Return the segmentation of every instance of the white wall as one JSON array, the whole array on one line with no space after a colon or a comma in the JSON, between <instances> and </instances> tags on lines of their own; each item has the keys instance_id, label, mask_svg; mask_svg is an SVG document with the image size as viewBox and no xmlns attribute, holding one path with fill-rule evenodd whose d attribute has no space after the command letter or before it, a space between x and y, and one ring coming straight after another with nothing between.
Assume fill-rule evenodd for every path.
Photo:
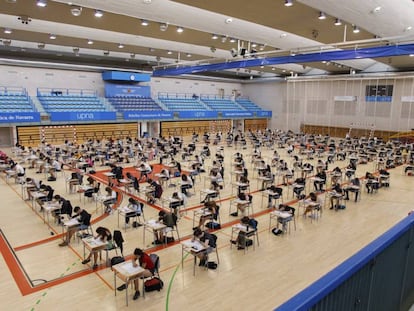
<instances>
[{"instance_id":1,"label":"white wall","mask_svg":"<svg viewBox=\"0 0 414 311\"><path fill-rule=\"evenodd\" d=\"M402 131L410 131L414 126L414 77L370 78L351 77L347 79L343 78L327 79L291 80L287 82L272 82L260 84L247 84L242 87L243 95L249 96L254 102L265 109L272 110L274 115L271 124L272 128L290 129L295 131L299 130L301 124L323 125L337 127L349 127L367 129L373 127L377 130ZM392 102L366 102L365 98L367 85L393 85L393 93ZM334 100L334 96L355 96L357 100L353 102L339 101ZM413 97L413 102L401 101L403 96L409 96Z\"/></svg>"}]
</instances>

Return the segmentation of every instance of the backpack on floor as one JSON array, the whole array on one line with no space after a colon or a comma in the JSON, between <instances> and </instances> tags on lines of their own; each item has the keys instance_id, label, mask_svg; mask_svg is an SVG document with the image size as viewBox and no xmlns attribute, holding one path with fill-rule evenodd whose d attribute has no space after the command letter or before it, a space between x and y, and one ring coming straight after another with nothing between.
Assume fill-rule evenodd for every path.
<instances>
[{"instance_id":1,"label":"backpack on floor","mask_svg":"<svg viewBox=\"0 0 414 311\"><path fill-rule=\"evenodd\" d=\"M154 277L150 279L145 281L144 284L144 289L146 292L155 291L155 290L160 291L163 287L163 282L160 278L156 277Z\"/></svg>"}]
</instances>

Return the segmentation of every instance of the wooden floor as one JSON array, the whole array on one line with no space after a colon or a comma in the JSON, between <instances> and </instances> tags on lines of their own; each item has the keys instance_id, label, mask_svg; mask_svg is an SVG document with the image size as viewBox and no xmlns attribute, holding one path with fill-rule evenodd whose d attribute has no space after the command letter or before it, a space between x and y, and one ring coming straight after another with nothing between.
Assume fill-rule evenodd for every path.
<instances>
[{"instance_id":1,"label":"wooden floor","mask_svg":"<svg viewBox=\"0 0 414 311\"><path fill-rule=\"evenodd\" d=\"M29 202L22 200L21 187L12 181L7 184L2 174L0 181L1 210L0 225L2 234L0 238L2 257L0 261L0 300L6 310L93 310L100 307L104 310L126 310L130 308L146 310L270 310L276 307L326 273L404 218L412 208L414 178L403 175L401 166L391 170L391 184L389 188L382 188L375 194L362 193L362 199L358 202L348 201L346 209L336 212L325 208L322 218L316 221L298 216L296 220L297 229L284 236L275 236L268 231L269 221L269 212L261 198L250 162L251 147L242 151L248 164L254 203L254 212L259 223L260 246L248 249L247 254L230 247L231 224L238 220L228 214L231 193L230 180L230 162L234 149L225 146L226 185L221 194L221 220L224 227L217 232L220 263L217 270L206 270L196 267L196 273L193 277L193 264L191 255L186 258L182 269L181 264L181 245L177 244L151 249L151 238L148 233L143 243L143 228L122 230L125 240L125 254L130 255L135 247L145 248L149 252L156 251L161 261L161 277L166 285L161 292L151 292L135 301L130 300L129 308L125 305L125 292L114 294L112 270L102 265L94 272L90 266L81 264L83 257L82 242L74 241L70 247L59 247L61 228L54 224L47 225L37 207L34 212ZM74 205L80 204L93 214L93 219L101 215L101 210L96 211L94 202L80 202L78 194L65 194L65 178L60 175L53 185L57 192L69 198ZM191 235L193 213L191 209L179 221L180 235L185 239ZM199 188L203 188L204 180L202 175L196 182L196 194L189 199L188 209L200 204ZM101 219L97 224L117 230L117 212ZM373 171L373 163L358 166L357 176L362 176L367 171ZM145 215L148 220L158 213L157 209L146 206ZM284 199L287 203L294 198L285 188ZM338 161L329 166L345 167L348 162ZM270 159L272 150L262 149L262 155ZM279 149L280 154L289 161L284 149ZM164 196L169 195L175 188L167 188ZM205 167L209 167L211 160L207 158ZM35 176L34 170L29 170L28 175ZM213 155L216 147L211 146ZM129 198L125 194L124 203ZM97 170L106 168L97 166Z\"/></svg>"}]
</instances>

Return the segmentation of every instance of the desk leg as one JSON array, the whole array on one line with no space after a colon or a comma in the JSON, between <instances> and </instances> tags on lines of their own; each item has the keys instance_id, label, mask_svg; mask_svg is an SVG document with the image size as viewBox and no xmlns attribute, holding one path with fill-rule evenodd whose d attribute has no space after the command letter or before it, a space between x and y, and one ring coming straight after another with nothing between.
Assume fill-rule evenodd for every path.
<instances>
[{"instance_id":1,"label":"desk leg","mask_svg":"<svg viewBox=\"0 0 414 311\"><path fill-rule=\"evenodd\" d=\"M129 286L128 281L125 282L126 286L126 290L125 288L126 294L126 306L128 306L128 284Z\"/></svg>"},{"instance_id":2,"label":"desk leg","mask_svg":"<svg viewBox=\"0 0 414 311\"><path fill-rule=\"evenodd\" d=\"M116 297L117 293L117 289L116 282L117 284L116 279L116 272L114 269L114 293Z\"/></svg>"}]
</instances>

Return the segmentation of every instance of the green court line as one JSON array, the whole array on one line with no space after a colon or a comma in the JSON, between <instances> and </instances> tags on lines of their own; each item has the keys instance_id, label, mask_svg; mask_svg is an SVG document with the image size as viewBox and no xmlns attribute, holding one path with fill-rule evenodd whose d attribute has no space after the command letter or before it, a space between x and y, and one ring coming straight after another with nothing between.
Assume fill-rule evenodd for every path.
<instances>
[{"instance_id":1,"label":"green court line","mask_svg":"<svg viewBox=\"0 0 414 311\"><path fill-rule=\"evenodd\" d=\"M166 300L166 311L170 310L169 309L169 303L170 293L175 276L179 268L182 263L179 263L176 267L170 279L168 286ZM186 257L191 253L187 253L182 260L182 261L186 259Z\"/></svg>"}]
</instances>

